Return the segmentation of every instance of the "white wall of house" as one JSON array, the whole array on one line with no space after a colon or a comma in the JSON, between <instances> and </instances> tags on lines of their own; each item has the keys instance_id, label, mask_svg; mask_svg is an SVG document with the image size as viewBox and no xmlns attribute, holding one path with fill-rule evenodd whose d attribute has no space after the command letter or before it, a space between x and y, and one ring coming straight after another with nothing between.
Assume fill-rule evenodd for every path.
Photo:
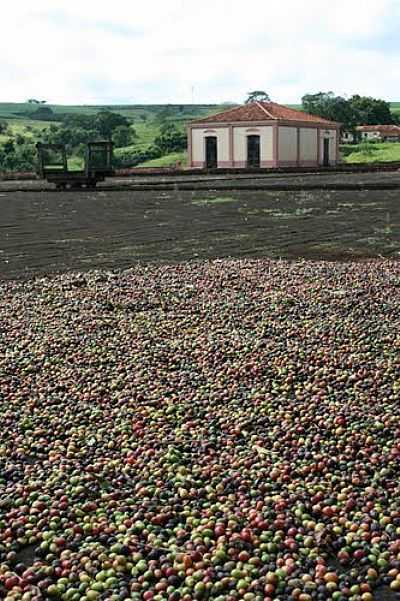
<instances>
[{"instance_id":1,"label":"white wall of house","mask_svg":"<svg viewBox=\"0 0 400 601\"><path fill-rule=\"evenodd\" d=\"M355 141L355 137L353 133L344 131L341 137L341 141L344 143L352 143Z\"/></svg>"},{"instance_id":2,"label":"white wall of house","mask_svg":"<svg viewBox=\"0 0 400 601\"><path fill-rule=\"evenodd\" d=\"M229 166L229 127L213 127L206 129L200 129L194 128L191 130L192 140L192 161L194 167L203 167L206 159L205 152L206 138L209 136L213 136L217 137L217 148L218 166Z\"/></svg>"},{"instance_id":3,"label":"white wall of house","mask_svg":"<svg viewBox=\"0 0 400 601\"><path fill-rule=\"evenodd\" d=\"M362 132L361 133L361 138L367 140L379 140L382 138L381 133L382 132L376 131L370 131L364 132L366 131Z\"/></svg>"},{"instance_id":4,"label":"white wall of house","mask_svg":"<svg viewBox=\"0 0 400 601\"><path fill-rule=\"evenodd\" d=\"M204 135L203 130L197 129L191 129L192 143L192 161L195 167L200 167L205 160L204 147Z\"/></svg>"},{"instance_id":5,"label":"white wall of house","mask_svg":"<svg viewBox=\"0 0 400 601\"><path fill-rule=\"evenodd\" d=\"M318 159L318 130L314 128L300 128L300 164L317 163Z\"/></svg>"},{"instance_id":6,"label":"white wall of house","mask_svg":"<svg viewBox=\"0 0 400 601\"><path fill-rule=\"evenodd\" d=\"M279 126L279 133L278 158L279 162L285 164L286 162L295 163L297 162L297 127L291 127Z\"/></svg>"},{"instance_id":7,"label":"white wall of house","mask_svg":"<svg viewBox=\"0 0 400 601\"><path fill-rule=\"evenodd\" d=\"M260 135L260 159L261 165L265 162L272 162L273 158L273 126L267 126L253 127L245 126L233 126L233 155L234 165L238 167L245 167L247 163L247 137L251 135Z\"/></svg>"}]
</instances>

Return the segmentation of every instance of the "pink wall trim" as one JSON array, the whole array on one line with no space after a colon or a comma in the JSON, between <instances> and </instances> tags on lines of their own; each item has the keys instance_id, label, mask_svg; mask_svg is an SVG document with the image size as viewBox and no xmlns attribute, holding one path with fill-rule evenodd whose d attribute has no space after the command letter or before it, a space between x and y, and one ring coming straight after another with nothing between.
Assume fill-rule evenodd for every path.
<instances>
[{"instance_id":1,"label":"pink wall trim","mask_svg":"<svg viewBox=\"0 0 400 601\"><path fill-rule=\"evenodd\" d=\"M273 160L274 166L278 166L279 156L279 125L277 121L275 124L274 122L273 133Z\"/></svg>"},{"instance_id":2,"label":"pink wall trim","mask_svg":"<svg viewBox=\"0 0 400 601\"><path fill-rule=\"evenodd\" d=\"M189 125L188 127L194 129L222 128L228 128L230 125L244 127L271 126L278 124L283 126L298 127L296 126L307 128L329 130L335 130L338 128L334 125L325 125L321 123L311 123L306 121L294 120L270 120L266 119L262 121L233 121L229 123L216 122L202 123Z\"/></svg>"},{"instance_id":3,"label":"pink wall trim","mask_svg":"<svg viewBox=\"0 0 400 601\"><path fill-rule=\"evenodd\" d=\"M188 164L190 168L193 164L192 158L192 129L190 128L187 129L188 149Z\"/></svg>"},{"instance_id":4,"label":"pink wall trim","mask_svg":"<svg viewBox=\"0 0 400 601\"><path fill-rule=\"evenodd\" d=\"M230 125L229 130L229 156L230 166L233 166L234 162L234 136L233 127L234 126Z\"/></svg>"},{"instance_id":5,"label":"pink wall trim","mask_svg":"<svg viewBox=\"0 0 400 601\"><path fill-rule=\"evenodd\" d=\"M314 160L315 161L308 161L300 160L299 165L299 166L304 167L313 167L318 166L318 161Z\"/></svg>"},{"instance_id":6,"label":"pink wall trim","mask_svg":"<svg viewBox=\"0 0 400 601\"><path fill-rule=\"evenodd\" d=\"M231 161L222 161L218 160L217 165L218 168L222 168L231 167L232 165Z\"/></svg>"},{"instance_id":7,"label":"pink wall trim","mask_svg":"<svg viewBox=\"0 0 400 601\"><path fill-rule=\"evenodd\" d=\"M192 161L191 166L194 168L203 168L205 165L206 164L202 161Z\"/></svg>"},{"instance_id":8,"label":"pink wall trim","mask_svg":"<svg viewBox=\"0 0 400 601\"><path fill-rule=\"evenodd\" d=\"M247 162L245 161L234 161L233 166L236 168L243 168L247 167Z\"/></svg>"},{"instance_id":9,"label":"pink wall trim","mask_svg":"<svg viewBox=\"0 0 400 601\"><path fill-rule=\"evenodd\" d=\"M276 165L275 164L273 160L268 160L266 161L261 161L260 163L260 167L263 168L272 168Z\"/></svg>"},{"instance_id":10,"label":"pink wall trim","mask_svg":"<svg viewBox=\"0 0 400 601\"><path fill-rule=\"evenodd\" d=\"M280 160L278 164L278 166L290 167L294 167L298 165L297 161L296 160L292 161L294 160L289 161L285 160L286 161Z\"/></svg>"},{"instance_id":11,"label":"pink wall trim","mask_svg":"<svg viewBox=\"0 0 400 601\"><path fill-rule=\"evenodd\" d=\"M340 133L340 128L337 128L336 133L336 151L335 164L338 162L340 157L339 156L340 152L339 151Z\"/></svg>"}]
</instances>

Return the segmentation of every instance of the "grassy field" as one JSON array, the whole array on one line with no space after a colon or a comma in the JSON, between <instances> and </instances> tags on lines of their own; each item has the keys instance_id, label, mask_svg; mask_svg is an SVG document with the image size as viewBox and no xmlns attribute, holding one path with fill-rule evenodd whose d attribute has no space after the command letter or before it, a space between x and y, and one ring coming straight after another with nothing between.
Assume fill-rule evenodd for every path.
<instances>
[{"instance_id":1,"label":"grassy field","mask_svg":"<svg viewBox=\"0 0 400 601\"><path fill-rule=\"evenodd\" d=\"M400 115L400 102L393 102L392 104L391 102L391 107L392 111Z\"/></svg>"},{"instance_id":2,"label":"grassy field","mask_svg":"<svg viewBox=\"0 0 400 601\"><path fill-rule=\"evenodd\" d=\"M39 132L45 128L49 126L49 122L36 120L24 119L6 119L7 124L9 133L5 134L0 134L0 142L7 141L10 137L12 138L18 135L22 135L28 138L37 138Z\"/></svg>"},{"instance_id":3,"label":"grassy field","mask_svg":"<svg viewBox=\"0 0 400 601\"><path fill-rule=\"evenodd\" d=\"M137 167L168 167L175 166L178 161L184 166L185 166L187 162L187 152L174 152L159 158L143 162Z\"/></svg>"},{"instance_id":4,"label":"grassy field","mask_svg":"<svg viewBox=\"0 0 400 601\"><path fill-rule=\"evenodd\" d=\"M343 156L345 162L353 163L376 162L385 162L400 161L400 143L395 143L387 142L385 143L375 143L367 145L363 144L357 145L344 145L341 147Z\"/></svg>"},{"instance_id":5,"label":"grassy field","mask_svg":"<svg viewBox=\"0 0 400 601\"><path fill-rule=\"evenodd\" d=\"M46 105L45 106L52 109L54 115L75 114L95 114L101 110L108 109L121 114L135 121L143 117L147 118L153 118L163 111L168 110L171 116L175 120L188 120L201 115L213 113L224 109L226 105L212 104L208 105L204 104L194 105L183 104L159 105L66 105ZM27 103L0 103L0 119L26 119L42 105L34 105Z\"/></svg>"}]
</instances>

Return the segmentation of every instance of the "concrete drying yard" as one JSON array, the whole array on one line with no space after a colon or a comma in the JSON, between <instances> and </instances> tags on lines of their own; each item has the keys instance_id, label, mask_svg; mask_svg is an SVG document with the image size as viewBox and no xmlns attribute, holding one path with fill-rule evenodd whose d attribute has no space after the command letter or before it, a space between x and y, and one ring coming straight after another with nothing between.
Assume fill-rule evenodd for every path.
<instances>
[{"instance_id":1,"label":"concrete drying yard","mask_svg":"<svg viewBox=\"0 0 400 601\"><path fill-rule=\"evenodd\" d=\"M141 261L174 262L205 258L234 257L306 258L333 260L346 260L381 256L397 258L400 252L400 172L381 173L345 173L313 175L301 174L223 176L139 177L108 180L95 191L87 190L59 192L41 181L0 182L0 278L30 277L39 274L97 268L124 268Z\"/></svg>"}]
</instances>

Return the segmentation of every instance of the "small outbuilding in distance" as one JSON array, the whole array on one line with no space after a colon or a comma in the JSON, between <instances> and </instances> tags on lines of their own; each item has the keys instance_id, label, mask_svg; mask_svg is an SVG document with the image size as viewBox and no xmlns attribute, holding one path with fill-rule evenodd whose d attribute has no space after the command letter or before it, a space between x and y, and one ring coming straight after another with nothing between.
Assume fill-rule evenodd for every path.
<instances>
[{"instance_id":1,"label":"small outbuilding in distance","mask_svg":"<svg viewBox=\"0 0 400 601\"><path fill-rule=\"evenodd\" d=\"M254 102L213 115L193 121L188 124L188 165L192 168L262 168L335 166L339 159L339 150L340 124L271 102Z\"/></svg>"}]
</instances>

